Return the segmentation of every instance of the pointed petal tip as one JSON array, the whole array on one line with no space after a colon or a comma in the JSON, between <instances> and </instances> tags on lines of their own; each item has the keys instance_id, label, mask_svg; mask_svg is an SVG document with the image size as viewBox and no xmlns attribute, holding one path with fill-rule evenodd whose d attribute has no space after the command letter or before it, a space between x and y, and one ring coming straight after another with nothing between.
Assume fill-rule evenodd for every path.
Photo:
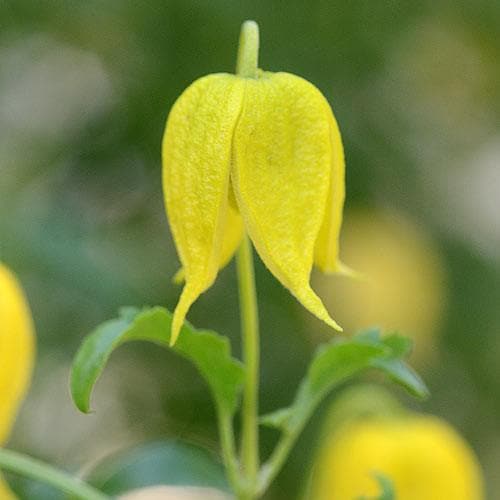
<instances>
[{"instance_id":1,"label":"pointed petal tip","mask_svg":"<svg viewBox=\"0 0 500 500\"><path fill-rule=\"evenodd\" d=\"M188 312L191 306L199 296L203 288L194 284L187 282L184 287L174 312L171 326L170 339L169 341L170 347L174 346L178 338Z\"/></svg>"},{"instance_id":2,"label":"pointed petal tip","mask_svg":"<svg viewBox=\"0 0 500 500\"><path fill-rule=\"evenodd\" d=\"M340 333L344 331L342 326L341 326L330 316L328 312L324 306L323 306L322 310L312 310L310 309L317 317L323 321L329 326L336 331Z\"/></svg>"},{"instance_id":3,"label":"pointed petal tip","mask_svg":"<svg viewBox=\"0 0 500 500\"><path fill-rule=\"evenodd\" d=\"M318 318L326 323L330 327L339 332L343 332L343 328L331 317L322 301L316 294L309 284L301 286L295 290L291 290L302 305Z\"/></svg>"},{"instance_id":4,"label":"pointed petal tip","mask_svg":"<svg viewBox=\"0 0 500 500\"><path fill-rule=\"evenodd\" d=\"M340 333L341 333L344 331L342 327L334 320L329 316L328 318L324 320L326 324L327 324L335 330Z\"/></svg>"},{"instance_id":5,"label":"pointed petal tip","mask_svg":"<svg viewBox=\"0 0 500 500\"><path fill-rule=\"evenodd\" d=\"M341 275L354 279L358 281L368 281L368 277L364 273L357 271L338 260L336 272Z\"/></svg>"},{"instance_id":6,"label":"pointed petal tip","mask_svg":"<svg viewBox=\"0 0 500 500\"><path fill-rule=\"evenodd\" d=\"M169 347L174 347L178 339L185 317L184 315L177 314L177 309L175 310L173 319L171 327L169 343Z\"/></svg>"},{"instance_id":7,"label":"pointed petal tip","mask_svg":"<svg viewBox=\"0 0 500 500\"><path fill-rule=\"evenodd\" d=\"M324 274L331 276L332 275L338 275L347 277L359 281L367 282L369 279L366 274L363 273L354 269L340 261L337 261L334 266L322 266L316 263L317 268Z\"/></svg>"},{"instance_id":8,"label":"pointed petal tip","mask_svg":"<svg viewBox=\"0 0 500 500\"><path fill-rule=\"evenodd\" d=\"M172 283L176 285L181 285L185 280L185 273L184 268L180 268L174 275L171 279Z\"/></svg>"},{"instance_id":9,"label":"pointed petal tip","mask_svg":"<svg viewBox=\"0 0 500 500\"><path fill-rule=\"evenodd\" d=\"M179 332L174 332L172 329L169 343L169 347L172 348L174 347L176 343L178 338Z\"/></svg>"}]
</instances>

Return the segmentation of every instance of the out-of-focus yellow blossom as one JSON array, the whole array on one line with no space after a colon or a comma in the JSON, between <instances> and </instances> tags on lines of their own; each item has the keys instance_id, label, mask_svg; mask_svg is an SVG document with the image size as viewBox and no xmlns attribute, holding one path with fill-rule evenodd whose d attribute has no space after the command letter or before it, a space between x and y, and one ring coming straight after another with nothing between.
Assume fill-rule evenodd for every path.
<instances>
[{"instance_id":1,"label":"out-of-focus yellow blossom","mask_svg":"<svg viewBox=\"0 0 500 500\"><path fill-rule=\"evenodd\" d=\"M212 74L195 81L177 100L169 115L163 142L163 182L168 218L182 266L185 285L174 314L171 341L175 341L188 310L199 295L212 285L220 268L231 259L240 243L243 233L247 231L263 261L278 280L311 312L334 328L340 330L310 286L309 279L313 263L327 273L345 270L338 258L338 242L344 199L344 156L340 133L329 104L317 88L302 78L288 73L272 73L259 70L252 78L228 74Z\"/></svg>"},{"instance_id":2,"label":"out-of-focus yellow blossom","mask_svg":"<svg viewBox=\"0 0 500 500\"><path fill-rule=\"evenodd\" d=\"M34 358L34 330L30 311L22 290L14 275L0 262L0 446L4 444L10 432L19 408L30 382ZM15 498L5 483L0 481L0 500L10 500Z\"/></svg>"},{"instance_id":3,"label":"out-of-focus yellow blossom","mask_svg":"<svg viewBox=\"0 0 500 500\"><path fill-rule=\"evenodd\" d=\"M414 361L429 359L435 347L434 338L439 328L446 299L445 273L438 250L423 230L402 215L388 212L361 210L346 214L341 246L349 258L349 264L364 276L359 280L340 280L336 282L327 281L318 276L317 287L327 303L335 303L338 319L349 332L377 325L388 331L396 330L416 340L415 345Z\"/></svg>"},{"instance_id":4,"label":"out-of-focus yellow blossom","mask_svg":"<svg viewBox=\"0 0 500 500\"><path fill-rule=\"evenodd\" d=\"M392 480L397 500L483 500L481 471L473 451L449 424L435 417L416 414L396 417L374 417L355 419L343 425L323 443L312 481L312 500L355 500L361 497L375 498L380 492L380 487L374 474L381 474Z\"/></svg>"},{"instance_id":5,"label":"out-of-focus yellow blossom","mask_svg":"<svg viewBox=\"0 0 500 500\"><path fill-rule=\"evenodd\" d=\"M0 476L0 500L16 500L16 497L7 485Z\"/></svg>"}]
</instances>

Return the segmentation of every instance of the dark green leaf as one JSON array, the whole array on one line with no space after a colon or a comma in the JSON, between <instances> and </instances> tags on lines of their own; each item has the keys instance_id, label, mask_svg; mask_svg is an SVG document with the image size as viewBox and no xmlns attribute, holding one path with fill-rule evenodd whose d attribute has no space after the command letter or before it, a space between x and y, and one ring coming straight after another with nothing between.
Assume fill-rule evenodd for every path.
<instances>
[{"instance_id":1,"label":"dark green leaf","mask_svg":"<svg viewBox=\"0 0 500 500\"><path fill-rule=\"evenodd\" d=\"M419 377L399 358L408 352L410 344L404 338L394 335L381 339L379 331L370 330L348 339L335 340L330 343L320 347L310 366L307 374L300 387L294 402L291 407L279 410L261 418L262 424L291 432L303 426L320 401L336 386L344 381L369 368L377 368L418 397L426 397L427 389Z\"/></svg>"},{"instance_id":2,"label":"dark green leaf","mask_svg":"<svg viewBox=\"0 0 500 500\"><path fill-rule=\"evenodd\" d=\"M88 482L105 493L112 496L119 495L134 489L156 485L174 485L208 487L223 491L229 491L222 464L207 450L190 444L178 441L159 441L140 446L114 455L99 463L86 478Z\"/></svg>"},{"instance_id":3,"label":"dark green leaf","mask_svg":"<svg viewBox=\"0 0 500 500\"><path fill-rule=\"evenodd\" d=\"M85 339L76 356L73 364L70 383L72 396L77 407L83 412L89 412L89 403L92 390L113 351L125 342L134 341L150 341L169 349L170 328L172 317L170 312L160 306L141 310L130 308L123 309L119 318L104 323ZM185 323L178 340L172 349L194 363L210 387L220 410L232 415L237 407L244 374L243 366L239 361L231 357L228 339L214 332L203 330L197 330Z\"/></svg>"}]
</instances>

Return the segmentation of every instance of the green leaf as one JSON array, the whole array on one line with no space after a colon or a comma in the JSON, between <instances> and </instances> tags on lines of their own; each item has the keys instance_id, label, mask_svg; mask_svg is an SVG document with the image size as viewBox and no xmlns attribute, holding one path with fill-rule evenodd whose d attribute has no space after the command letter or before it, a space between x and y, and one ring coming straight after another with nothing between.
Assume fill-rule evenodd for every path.
<instances>
[{"instance_id":1,"label":"green leaf","mask_svg":"<svg viewBox=\"0 0 500 500\"><path fill-rule=\"evenodd\" d=\"M295 432L303 426L316 407L327 394L336 386L350 378L370 368L375 368L383 372L414 395L418 397L425 397L428 393L425 385L415 372L399 358L408 353L411 344L405 339L397 335L392 335L382 339L379 331L372 329L348 339L335 340L330 343L320 347L313 360L306 376L300 386L294 402L289 408L279 410L261 418L261 424L269 426L279 428L286 432Z\"/></svg>"},{"instance_id":2,"label":"green leaf","mask_svg":"<svg viewBox=\"0 0 500 500\"><path fill-rule=\"evenodd\" d=\"M219 409L227 414L231 415L236 411L243 381L244 371L243 365L237 360L231 357L228 339L212 331L197 330L187 323L183 326L178 340L174 347L169 347L170 330L172 314L164 308L154 307L141 310L130 308L122 309L119 318L105 322L85 339L73 362L70 385L72 396L77 407L83 412L88 413L91 393L112 352L121 345L130 341L149 341L173 350L194 363L210 387Z\"/></svg>"},{"instance_id":3,"label":"green leaf","mask_svg":"<svg viewBox=\"0 0 500 500\"><path fill-rule=\"evenodd\" d=\"M396 496L394 488L393 483L389 478L381 474L376 474L375 476L381 488L381 493L377 500L396 500Z\"/></svg>"},{"instance_id":4,"label":"green leaf","mask_svg":"<svg viewBox=\"0 0 500 500\"><path fill-rule=\"evenodd\" d=\"M405 388L412 395L419 398L423 398L428 396L428 391L424 383L418 375L413 371L414 370L401 360L396 358L389 358L387 359L374 359L371 364L372 368L377 368L382 371L394 381Z\"/></svg>"},{"instance_id":5,"label":"green leaf","mask_svg":"<svg viewBox=\"0 0 500 500\"><path fill-rule=\"evenodd\" d=\"M163 440L153 442L120 452L109 457L97 464L85 479L96 488L111 496L117 496L134 489L157 485L191 486L212 488L226 492L230 491L226 480L223 466L209 451L194 445L176 440Z\"/></svg>"},{"instance_id":6,"label":"green leaf","mask_svg":"<svg viewBox=\"0 0 500 500\"><path fill-rule=\"evenodd\" d=\"M375 474L375 478L379 484L381 489L381 493L375 498L370 498L363 496L358 498L357 500L396 500L396 496L394 488L393 483L389 478L382 474L379 473Z\"/></svg>"},{"instance_id":7,"label":"green leaf","mask_svg":"<svg viewBox=\"0 0 500 500\"><path fill-rule=\"evenodd\" d=\"M394 357L402 358L407 357L411 353L413 346L413 341L407 337L402 336L396 333L384 336L384 344L390 348Z\"/></svg>"}]
</instances>

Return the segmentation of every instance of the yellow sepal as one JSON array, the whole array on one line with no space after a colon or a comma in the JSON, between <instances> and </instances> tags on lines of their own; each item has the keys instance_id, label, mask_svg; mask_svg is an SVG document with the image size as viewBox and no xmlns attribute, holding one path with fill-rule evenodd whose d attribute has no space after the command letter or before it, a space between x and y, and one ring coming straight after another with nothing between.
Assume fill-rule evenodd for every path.
<instances>
[{"instance_id":1,"label":"yellow sepal","mask_svg":"<svg viewBox=\"0 0 500 500\"><path fill-rule=\"evenodd\" d=\"M244 105L234 133L234 165L232 171L232 178L236 199L247 230L262 260L279 281L311 312L337 330L342 330L329 315L320 299L310 287L309 280L313 263L315 242L323 222L328 193L330 189L332 156L331 117L323 96L313 85L301 78L287 73L261 73L259 79L246 79Z\"/></svg>"},{"instance_id":2,"label":"yellow sepal","mask_svg":"<svg viewBox=\"0 0 500 500\"><path fill-rule=\"evenodd\" d=\"M193 83L179 98L174 105L168 118L162 147L163 165L163 183L166 207L171 229L185 275L186 283L174 315L170 340L171 344L175 342L188 310L197 297L212 284L217 274L221 257L224 228L227 215L232 142L234 130L242 105L244 86L244 80L228 74L215 74L201 78Z\"/></svg>"},{"instance_id":3,"label":"yellow sepal","mask_svg":"<svg viewBox=\"0 0 500 500\"><path fill-rule=\"evenodd\" d=\"M243 233L243 221L238 211L229 204L226 214L226 221L223 232L223 238L222 247L219 260L219 269L224 268L230 261L234 255L242 239ZM176 284L182 284L185 279L185 273L183 267L177 271L172 280Z\"/></svg>"},{"instance_id":4,"label":"yellow sepal","mask_svg":"<svg viewBox=\"0 0 500 500\"><path fill-rule=\"evenodd\" d=\"M345 163L343 146L338 125L328 104L325 100L325 109L329 117L330 129L331 153L330 164L331 168L328 197L325 213L321 228L315 246L315 264L321 271L329 273L342 271L342 267L338 259L339 249L339 239L345 195Z\"/></svg>"}]
</instances>

